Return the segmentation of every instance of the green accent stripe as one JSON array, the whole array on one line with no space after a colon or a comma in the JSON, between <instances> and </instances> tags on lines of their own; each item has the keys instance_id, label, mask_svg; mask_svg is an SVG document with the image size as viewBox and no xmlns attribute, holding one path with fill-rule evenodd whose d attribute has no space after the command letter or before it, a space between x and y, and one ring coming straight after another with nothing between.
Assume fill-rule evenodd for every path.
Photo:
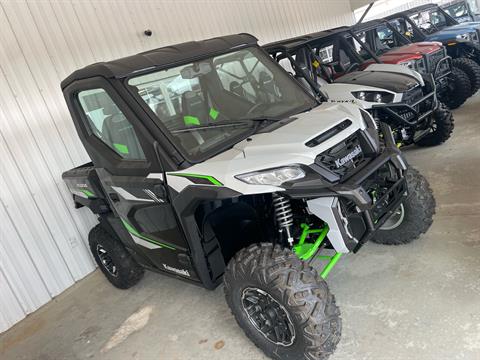
<instances>
[{"instance_id":1,"label":"green accent stripe","mask_svg":"<svg viewBox=\"0 0 480 360\"><path fill-rule=\"evenodd\" d=\"M124 154L129 154L129 150L127 146L123 144L114 143L113 145L114 147L119 153Z\"/></svg>"},{"instance_id":2,"label":"green accent stripe","mask_svg":"<svg viewBox=\"0 0 480 360\"><path fill-rule=\"evenodd\" d=\"M188 115L183 117L185 125L200 125L200 119L194 116L190 116Z\"/></svg>"},{"instance_id":3,"label":"green accent stripe","mask_svg":"<svg viewBox=\"0 0 480 360\"><path fill-rule=\"evenodd\" d=\"M183 177L189 177L205 179L209 181L214 185L219 186L223 186L223 184L215 178L213 176L197 174L187 173L169 173L168 175Z\"/></svg>"},{"instance_id":4,"label":"green accent stripe","mask_svg":"<svg viewBox=\"0 0 480 360\"><path fill-rule=\"evenodd\" d=\"M92 198L96 197L94 193L89 190L87 190L84 189L80 191L85 194L88 198Z\"/></svg>"},{"instance_id":5,"label":"green accent stripe","mask_svg":"<svg viewBox=\"0 0 480 360\"><path fill-rule=\"evenodd\" d=\"M122 218L121 220L128 232L146 241L159 246L173 250L177 250L175 248L169 245L164 244L140 234L137 230L126 221Z\"/></svg>"}]
</instances>

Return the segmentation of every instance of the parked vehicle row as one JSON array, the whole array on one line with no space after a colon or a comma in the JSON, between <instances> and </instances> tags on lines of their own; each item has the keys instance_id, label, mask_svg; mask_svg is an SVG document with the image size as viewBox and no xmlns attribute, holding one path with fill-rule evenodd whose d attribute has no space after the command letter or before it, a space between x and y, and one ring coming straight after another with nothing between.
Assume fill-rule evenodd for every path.
<instances>
[{"instance_id":1,"label":"parked vehicle row","mask_svg":"<svg viewBox=\"0 0 480 360\"><path fill-rule=\"evenodd\" d=\"M89 234L90 249L101 271L114 286L125 289L137 284L146 269L169 275L210 289L224 283L226 300L238 324L258 347L273 359L325 359L333 353L340 339L342 326L339 310L325 280L343 254L358 252L368 240L387 245L402 245L418 239L432 224L436 203L426 178L408 165L399 148L406 145L429 146L440 145L451 137L454 123L450 109L461 105L475 88L475 80L439 42L411 44L412 38L385 19L296 37L260 47L253 35L239 34L174 45L107 62L93 64L74 72L60 84L79 136L92 161L62 174L77 207L88 207L100 220ZM324 261L319 271L312 266L312 261Z\"/></svg>"}]
</instances>

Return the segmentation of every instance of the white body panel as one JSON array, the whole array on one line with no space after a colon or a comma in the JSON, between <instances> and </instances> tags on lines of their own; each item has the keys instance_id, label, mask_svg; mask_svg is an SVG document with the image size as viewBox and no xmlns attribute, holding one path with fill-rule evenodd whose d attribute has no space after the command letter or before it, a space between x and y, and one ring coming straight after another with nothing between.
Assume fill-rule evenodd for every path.
<instances>
[{"instance_id":1,"label":"white body panel","mask_svg":"<svg viewBox=\"0 0 480 360\"><path fill-rule=\"evenodd\" d=\"M319 198L307 201L308 210L317 217L321 217L323 221L324 221L329 225L328 238L330 242L336 251L340 253L348 253L349 251L346 246L334 214L332 209L336 204L338 202L338 198L332 197L327 197L323 198Z\"/></svg>"},{"instance_id":2,"label":"white body panel","mask_svg":"<svg viewBox=\"0 0 480 360\"><path fill-rule=\"evenodd\" d=\"M243 140L227 151L204 162L174 173L192 173L213 176L227 187L243 194L252 194L282 191L280 187L261 185L251 185L239 180L234 176L256 171L297 164L312 165L316 156L322 152L330 148L360 129L364 130L366 126L357 107L350 104L322 104L310 112L295 115L295 120L269 133L262 133L251 136L249 140ZM352 124L346 129L315 147L307 147L305 143L347 119L351 120ZM171 175L168 172L167 177L168 184L180 192L184 187L193 184L187 179Z\"/></svg>"}]
</instances>

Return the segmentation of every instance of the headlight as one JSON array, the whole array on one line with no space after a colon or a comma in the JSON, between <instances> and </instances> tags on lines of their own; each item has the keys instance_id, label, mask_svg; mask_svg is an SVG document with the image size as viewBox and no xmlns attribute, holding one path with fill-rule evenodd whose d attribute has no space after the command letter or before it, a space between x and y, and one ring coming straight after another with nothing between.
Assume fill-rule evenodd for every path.
<instances>
[{"instance_id":1,"label":"headlight","mask_svg":"<svg viewBox=\"0 0 480 360\"><path fill-rule=\"evenodd\" d=\"M425 61L422 57L422 59L416 60L416 69L413 69L422 74L426 73L426 66Z\"/></svg>"},{"instance_id":2,"label":"headlight","mask_svg":"<svg viewBox=\"0 0 480 360\"><path fill-rule=\"evenodd\" d=\"M399 65L405 66L413 70L416 70L416 60L411 60L407 61L399 63Z\"/></svg>"},{"instance_id":3,"label":"headlight","mask_svg":"<svg viewBox=\"0 0 480 360\"><path fill-rule=\"evenodd\" d=\"M460 34L456 36L457 41L458 40L469 41L471 37L471 34L469 33L463 33L465 34Z\"/></svg>"},{"instance_id":4,"label":"headlight","mask_svg":"<svg viewBox=\"0 0 480 360\"><path fill-rule=\"evenodd\" d=\"M359 91L355 92L352 92L352 95L356 98L363 101L369 102L384 103L388 103L392 102L394 98L394 94L388 93L388 92L366 91Z\"/></svg>"},{"instance_id":5,"label":"headlight","mask_svg":"<svg viewBox=\"0 0 480 360\"><path fill-rule=\"evenodd\" d=\"M236 176L237 179L242 181L248 184L255 185L265 185L278 186L288 181L292 181L297 180L303 178L306 174L300 167L296 166L287 166L289 167L284 167L261 171L248 173Z\"/></svg>"}]
</instances>

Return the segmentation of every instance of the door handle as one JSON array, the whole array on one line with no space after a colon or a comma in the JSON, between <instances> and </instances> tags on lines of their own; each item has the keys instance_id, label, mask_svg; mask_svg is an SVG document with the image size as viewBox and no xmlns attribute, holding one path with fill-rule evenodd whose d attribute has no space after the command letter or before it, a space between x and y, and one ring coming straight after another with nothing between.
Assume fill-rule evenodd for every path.
<instances>
[{"instance_id":1,"label":"door handle","mask_svg":"<svg viewBox=\"0 0 480 360\"><path fill-rule=\"evenodd\" d=\"M109 196L112 202L116 202L120 201L120 199L117 193L109 193Z\"/></svg>"}]
</instances>

